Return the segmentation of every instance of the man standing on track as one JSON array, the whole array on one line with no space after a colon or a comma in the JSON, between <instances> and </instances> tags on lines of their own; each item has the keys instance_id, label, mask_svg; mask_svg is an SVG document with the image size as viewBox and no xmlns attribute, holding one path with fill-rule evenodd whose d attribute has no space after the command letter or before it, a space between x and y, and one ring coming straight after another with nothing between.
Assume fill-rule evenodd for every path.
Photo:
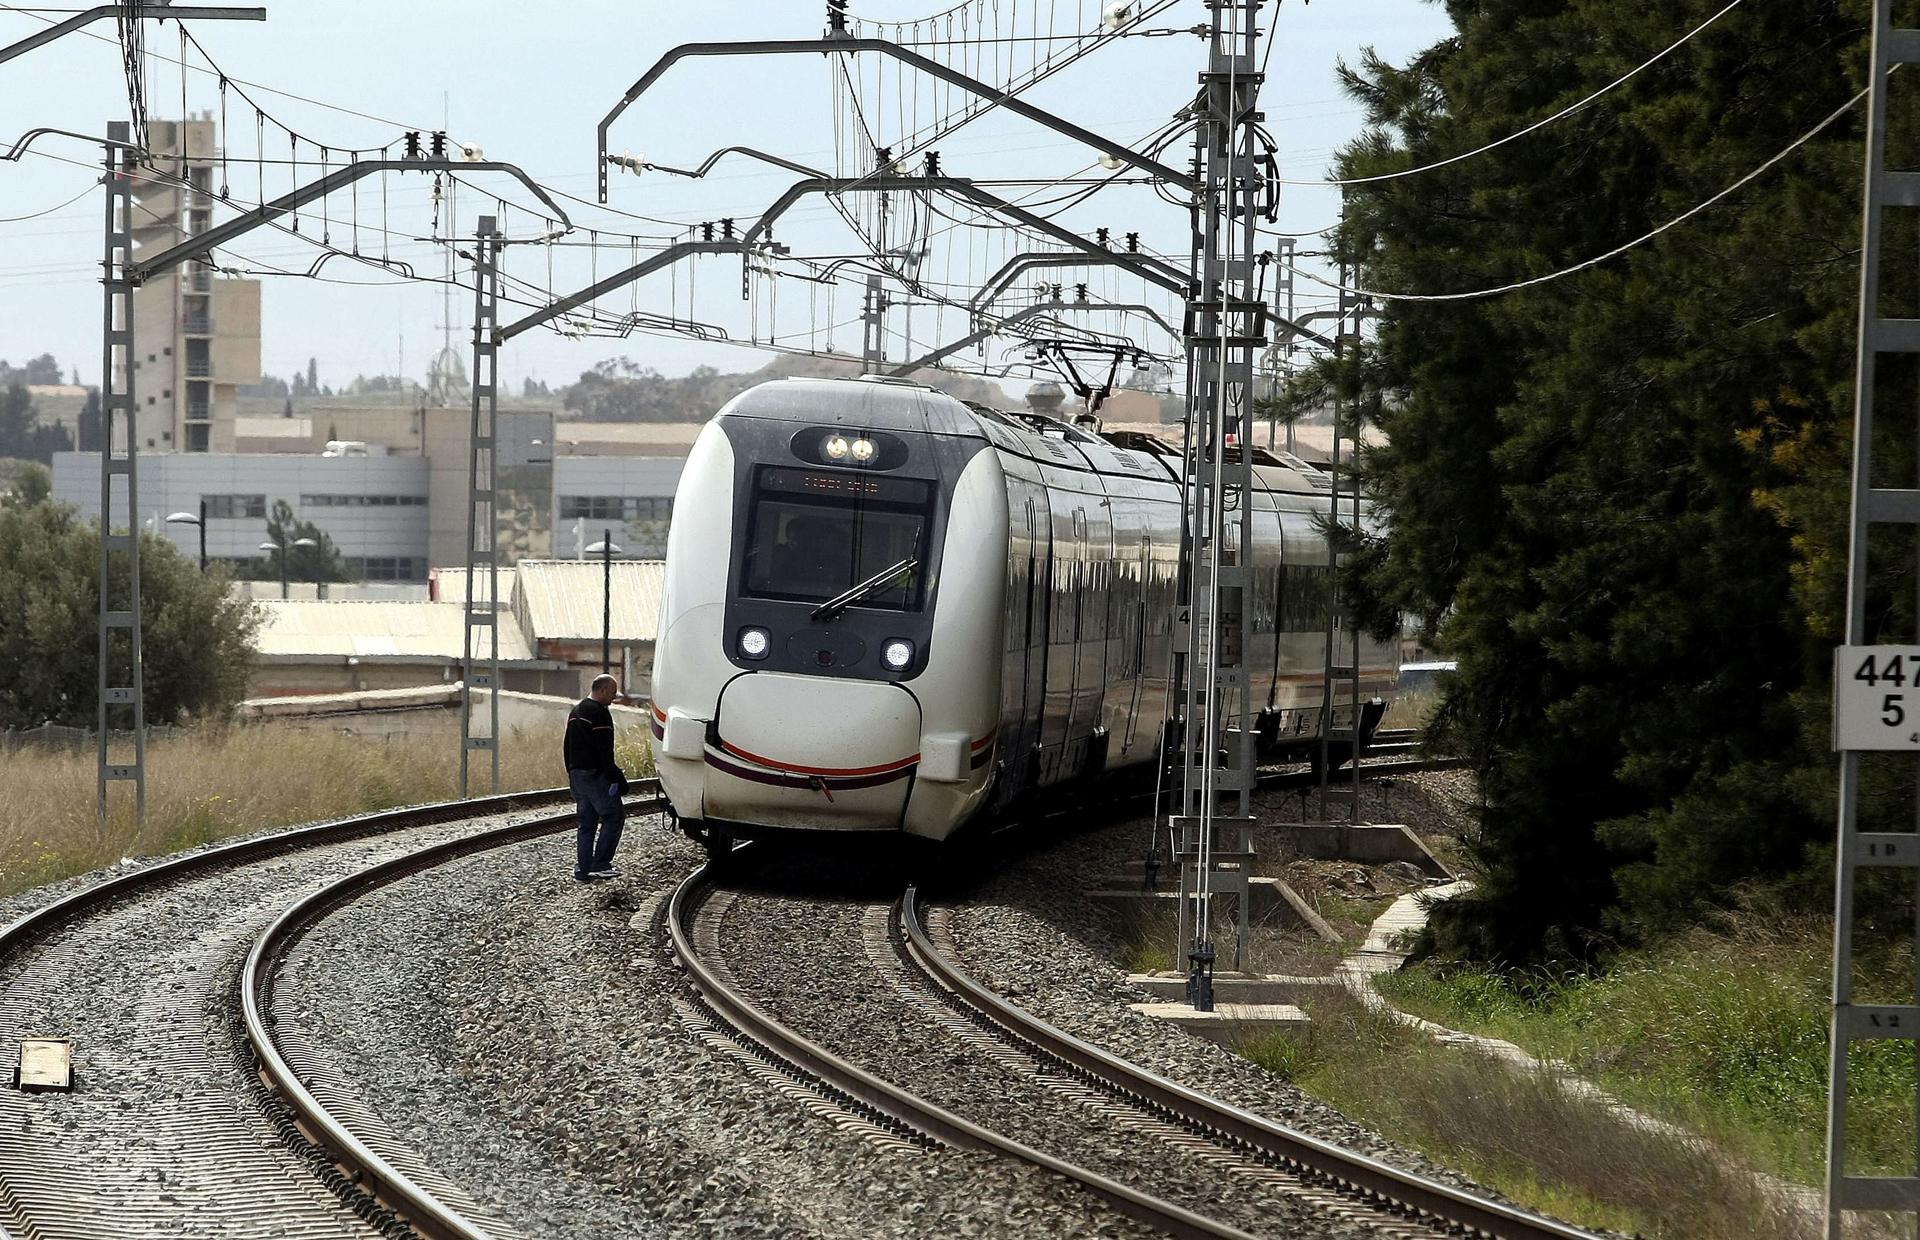
<instances>
[{"instance_id":1,"label":"man standing on track","mask_svg":"<svg viewBox=\"0 0 1920 1240\"><path fill-rule=\"evenodd\" d=\"M618 877L612 861L622 833L627 780L616 761L614 725L609 706L618 694L618 681L604 673L593 680L589 695L573 707L567 722L563 746L565 763L578 812L577 849L574 879L578 882Z\"/></svg>"}]
</instances>

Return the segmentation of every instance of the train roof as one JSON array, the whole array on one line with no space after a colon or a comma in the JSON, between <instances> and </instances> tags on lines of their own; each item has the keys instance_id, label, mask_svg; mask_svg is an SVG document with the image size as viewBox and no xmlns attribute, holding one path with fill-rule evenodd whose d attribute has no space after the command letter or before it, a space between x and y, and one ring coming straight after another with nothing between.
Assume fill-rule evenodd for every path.
<instances>
[{"instance_id":1,"label":"train roof","mask_svg":"<svg viewBox=\"0 0 1920 1240\"><path fill-rule=\"evenodd\" d=\"M733 398L716 415L946 435L987 440L998 447L1047 466L1160 481L1177 481L1182 467L1181 452L1169 443L1139 432L1097 434L1053 416L1029 410L1008 410L962 400L917 381L881 376L853 378L797 377L763 382ZM1297 458L1253 448L1257 485L1271 492L1325 493L1331 485L1326 474Z\"/></svg>"},{"instance_id":2,"label":"train roof","mask_svg":"<svg viewBox=\"0 0 1920 1240\"><path fill-rule=\"evenodd\" d=\"M978 423L965 404L955 398L923 384L874 376L855 378L792 378L766 381L736 396L721 409L718 416L737 416L818 424L845 424L871 429L953 435L976 439L983 438Z\"/></svg>"},{"instance_id":3,"label":"train roof","mask_svg":"<svg viewBox=\"0 0 1920 1240\"><path fill-rule=\"evenodd\" d=\"M1139 432L1096 432L1051 415L1030 410L999 409L974 402L965 402L985 426L989 437L997 446L1050 466L1177 480L1185 466L1181 449L1155 436ZM1305 494L1326 493L1332 484L1327 475L1292 454L1271 452L1256 445L1252 450L1256 484L1267 491ZM1229 446L1228 461L1237 461L1241 450Z\"/></svg>"}]
</instances>

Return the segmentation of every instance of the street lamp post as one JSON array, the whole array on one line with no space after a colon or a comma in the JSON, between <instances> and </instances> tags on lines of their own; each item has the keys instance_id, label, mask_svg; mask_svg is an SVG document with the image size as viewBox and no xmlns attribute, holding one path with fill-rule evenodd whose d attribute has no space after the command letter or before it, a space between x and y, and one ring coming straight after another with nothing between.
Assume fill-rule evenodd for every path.
<instances>
[{"instance_id":1,"label":"street lamp post","mask_svg":"<svg viewBox=\"0 0 1920 1240\"><path fill-rule=\"evenodd\" d=\"M288 560L290 548L315 547L319 545L314 539L302 537L292 540L290 544L272 540L262 542L259 546L260 551L278 554L281 570L282 600L288 599L290 594L289 564Z\"/></svg>"},{"instance_id":2,"label":"street lamp post","mask_svg":"<svg viewBox=\"0 0 1920 1240\"><path fill-rule=\"evenodd\" d=\"M602 666L603 675L610 672L611 556L621 553L621 549L611 541L611 529L603 530L603 539L586 548L587 553L600 555L603 561L603 621Z\"/></svg>"},{"instance_id":3,"label":"street lamp post","mask_svg":"<svg viewBox=\"0 0 1920 1240\"><path fill-rule=\"evenodd\" d=\"M198 515L182 511L169 514L164 520L168 523L190 524L198 527L199 561L200 571L204 574L208 566L206 520L208 507L203 497L199 503Z\"/></svg>"}]
</instances>

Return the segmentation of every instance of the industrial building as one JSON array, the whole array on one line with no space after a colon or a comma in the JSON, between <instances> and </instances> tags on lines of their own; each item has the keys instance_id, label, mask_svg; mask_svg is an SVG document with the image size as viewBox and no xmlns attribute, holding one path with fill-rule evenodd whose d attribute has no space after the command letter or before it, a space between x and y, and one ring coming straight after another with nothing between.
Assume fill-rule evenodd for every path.
<instances>
[{"instance_id":1,"label":"industrial building","mask_svg":"<svg viewBox=\"0 0 1920 1240\"><path fill-rule=\"evenodd\" d=\"M198 513L201 501L208 503L208 558L231 563L259 559L267 514L280 499L333 538L354 577L370 581L426 581L429 564L454 567L465 564L467 495L466 411L429 409L421 414L425 455L391 455L378 445L355 446L344 455L263 453L151 454L140 458L141 517L191 556L198 553L198 531L191 525L164 522L170 512ZM502 562L576 556L611 530L619 559L651 559L663 557L673 497L685 458L549 458L550 415L502 415L499 421L499 482L496 489ZM99 513L99 459L94 453L55 453L54 496L92 519Z\"/></svg>"},{"instance_id":2,"label":"industrial building","mask_svg":"<svg viewBox=\"0 0 1920 1240\"><path fill-rule=\"evenodd\" d=\"M435 596L429 601L260 599L262 620L247 689L249 698L326 694L456 683L464 679L464 571L434 570ZM523 561L514 572L501 574L502 622L497 626L503 689L578 698L602 667L602 634L606 633L606 663L630 693L644 697L649 690L664 568L660 561L627 561L606 565L590 561Z\"/></svg>"},{"instance_id":3,"label":"industrial building","mask_svg":"<svg viewBox=\"0 0 1920 1240\"><path fill-rule=\"evenodd\" d=\"M674 495L685 461L685 457L602 457L564 456L553 461L553 529L555 555L578 555L609 534L624 557L638 559L664 558Z\"/></svg>"},{"instance_id":4,"label":"industrial building","mask_svg":"<svg viewBox=\"0 0 1920 1240\"><path fill-rule=\"evenodd\" d=\"M421 457L365 456L299 456L171 453L140 457L139 517L144 527L171 539L185 556L198 557L200 534L193 524L167 522L170 513L198 514L204 501L208 560L237 564L265 559L259 548L267 533L266 519L277 500L289 503L298 519L313 523L333 540L352 575L374 581L425 581L429 564L429 462ZM100 506L99 459L95 453L64 452L53 455L53 498L76 507L84 519L98 520Z\"/></svg>"}]
</instances>

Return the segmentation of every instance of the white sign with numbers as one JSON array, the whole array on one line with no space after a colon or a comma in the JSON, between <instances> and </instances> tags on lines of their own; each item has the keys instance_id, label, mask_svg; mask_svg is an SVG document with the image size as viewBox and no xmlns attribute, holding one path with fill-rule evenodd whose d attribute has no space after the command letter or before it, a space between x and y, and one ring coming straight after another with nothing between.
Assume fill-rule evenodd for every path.
<instances>
[{"instance_id":1,"label":"white sign with numbers","mask_svg":"<svg viewBox=\"0 0 1920 1240\"><path fill-rule=\"evenodd\" d=\"M1835 650L1834 748L1844 751L1889 750L1920 750L1920 646L1843 646Z\"/></svg>"}]
</instances>

